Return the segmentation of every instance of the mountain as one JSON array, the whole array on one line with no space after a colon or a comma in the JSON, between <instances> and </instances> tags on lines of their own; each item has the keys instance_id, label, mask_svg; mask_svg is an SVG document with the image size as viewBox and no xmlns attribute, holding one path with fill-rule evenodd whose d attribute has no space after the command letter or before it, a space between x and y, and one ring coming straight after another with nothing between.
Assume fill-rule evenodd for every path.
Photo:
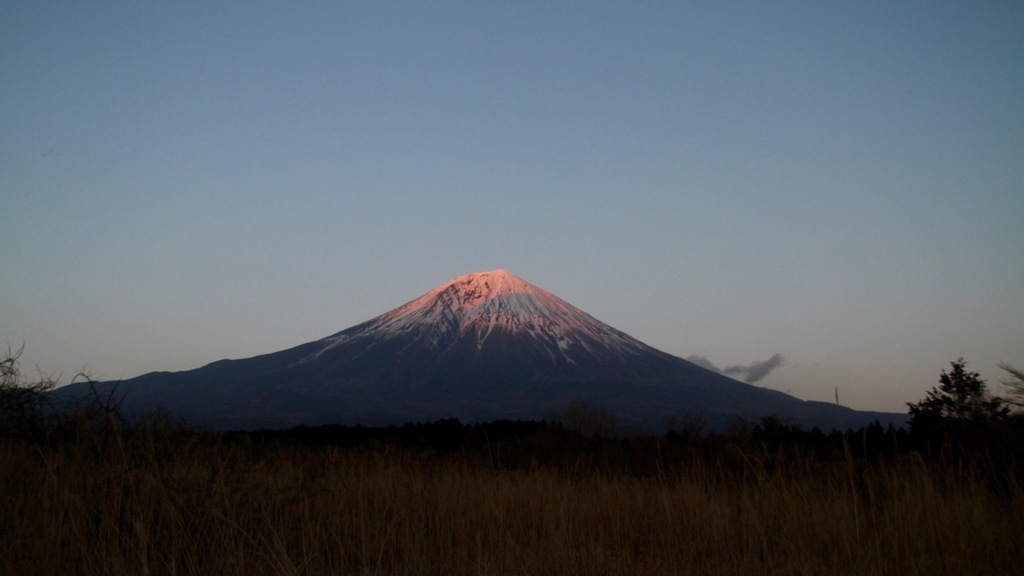
<instances>
[{"instance_id":1,"label":"mountain","mask_svg":"<svg viewBox=\"0 0 1024 576\"><path fill-rule=\"evenodd\" d=\"M858 426L872 421L899 422L903 415L858 412L826 403L804 401L780 392L742 383L651 347L503 269L460 276L389 312L330 336L286 350L246 359L218 361L197 369L172 373L151 373L118 383L101 383L101 393L116 385L126 412L166 410L200 426L216 428L277 428L331 423L381 425L455 417L471 422L504 419L538 419L579 399L614 412L621 422L640 429L661 430L669 418L700 416L717 425L734 416L753 419L772 414L807 427ZM86 384L77 384L59 390L64 397L85 394Z\"/></svg>"}]
</instances>

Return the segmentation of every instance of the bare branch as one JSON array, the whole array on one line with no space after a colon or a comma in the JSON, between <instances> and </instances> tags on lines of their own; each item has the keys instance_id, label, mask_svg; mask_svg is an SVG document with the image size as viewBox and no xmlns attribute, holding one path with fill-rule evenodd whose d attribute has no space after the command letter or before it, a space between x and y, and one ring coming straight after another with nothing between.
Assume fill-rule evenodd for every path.
<instances>
[{"instance_id":1,"label":"bare branch","mask_svg":"<svg viewBox=\"0 0 1024 576\"><path fill-rule=\"evenodd\" d=\"M1006 380L1001 380L1001 384L1007 388L1006 392L1008 396L1005 400L1007 404L1017 407L1024 407L1024 370L1020 370L1009 364L1000 362L998 366L1010 375L1012 379Z\"/></svg>"}]
</instances>

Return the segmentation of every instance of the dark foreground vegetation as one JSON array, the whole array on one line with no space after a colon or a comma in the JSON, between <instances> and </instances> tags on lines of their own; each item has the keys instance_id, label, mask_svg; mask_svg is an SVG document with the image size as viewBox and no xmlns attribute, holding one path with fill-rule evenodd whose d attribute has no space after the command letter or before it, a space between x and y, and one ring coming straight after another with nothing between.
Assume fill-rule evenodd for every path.
<instances>
[{"instance_id":1,"label":"dark foreground vegetation","mask_svg":"<svg viewBox=\"0 0 1024 576\"><path fill-rule=\"evenodd\" d=\"M470 425L451 420L386 428L328 427L229 433L194 432L160 418L124 422L111 398L100 398L59 419L9 427L0 441L0 574L242 574L851 574L1018 574L1024 560L1024 492L1020 477L1022 427L1018 416L1001 410L971 424L939 418L920 420L909 431L871 427L843 433L799 430L776 418L734 423L729 430L710 432L698 422L673 423L664 435L653 436L592 434L560 422L498 422Z\"/></svg>"}]
</instances>

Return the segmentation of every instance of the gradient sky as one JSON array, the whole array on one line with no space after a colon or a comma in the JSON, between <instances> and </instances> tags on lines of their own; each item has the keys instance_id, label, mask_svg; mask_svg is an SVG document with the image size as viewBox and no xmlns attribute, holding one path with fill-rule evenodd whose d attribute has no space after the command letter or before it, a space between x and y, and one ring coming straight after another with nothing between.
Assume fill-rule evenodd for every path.
<instances>
[{"instance_id":1,"label":"gradient sky","mask_svg":"<svg viewBox=\"0 0 1024 576\"><path fill-rule=\"evenodd\" d=\"M960 355L998 390L998 361L1024 366L1024 2L205 2L0 2L0 346L24 347L21 370L70 378L81 369L108 380L276 351L332 334L389 310L460 274L503 267L647 343L678 356L702 355L722 367L782 356L786 361L759 384L809 399L840 401L855 408L899 411L937 384L939 373Z\"/></svg>"}]
</instances>

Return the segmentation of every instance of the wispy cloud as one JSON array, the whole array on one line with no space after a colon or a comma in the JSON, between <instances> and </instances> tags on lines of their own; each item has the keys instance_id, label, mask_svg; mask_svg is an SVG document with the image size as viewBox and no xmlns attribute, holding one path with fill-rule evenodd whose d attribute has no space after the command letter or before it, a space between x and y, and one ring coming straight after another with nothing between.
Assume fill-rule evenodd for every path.
<instances>
[{"instance_id":1,"label":"wispy cloud","mask_svg":"<svg viewBox=\"0 0 1024 576\"><path fill-rule=\"evenodd\" d=\"M705 368L730 376L737 377L748 383L755 383L765 378L776 368L784 364L785 360L781 354L775 353L768 359L761 361L756 361L746 365L733 365L722 370L704 355L690 355L685 359Z\"/></svg>"},{"instance_id":2,"label":"wispy cloud","mask_svg":"<svg viewBox=\"0 0 1024 576\"><path fill-rule=\"evenodd\" d=\"M686 360L704 368L717 372L721 373L723 371L709 359L705 356L701 355L691 355L686 358Z\"/></svg>"}]
</instances>

